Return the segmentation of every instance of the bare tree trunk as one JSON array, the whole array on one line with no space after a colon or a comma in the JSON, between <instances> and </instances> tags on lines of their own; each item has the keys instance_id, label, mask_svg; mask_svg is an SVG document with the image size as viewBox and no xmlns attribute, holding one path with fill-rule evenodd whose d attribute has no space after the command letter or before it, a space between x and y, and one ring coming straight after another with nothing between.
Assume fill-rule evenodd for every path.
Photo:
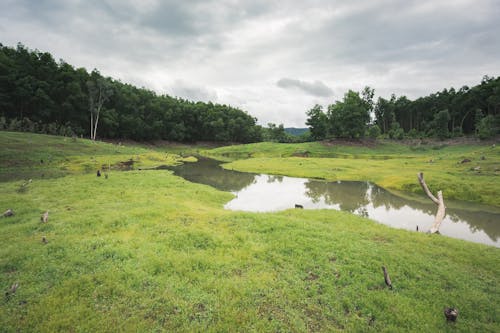
<instances>
[{"instance_id":1,"label":"bare tree trunk","mask_svg":"<svg viewBox=\"0 0 500 333\"><path fill-rule=\"evenodd\" d=\"M95 123L94 128L93 139L95 142L96 137L96 133L99 119L100 110L101 108L99 107L97 111Z\"/></svg>"},{"instance_id":2,"label":"bare tree trunk","mask_svg":"<svg viewBox=\"0 0 500 333\"><path fill-rule=\"evenodd\" d=\"M466 118L472 110L472 109L468 111L467 111L465 115L464 116L461 121L460 126L463 132L463 125Z\"/></svg>"},{"instance_id":3,"label":"bare tree trunk","mask_svg":"<svg viewBox=\"0 0 500 333\"><path fill-rule=\"evenodd\" d=\"M89 107L91 115L90 131L90 135L91 139L95 141L97 134L97 130L101 111L105 102L106 102L113 93L112 88L108 82L102 77L98 76L98 77L91 80L87 81L87 86L89 97Z\"/></svg>"},{"instance_id":4,"label":"bare tree trunk","mask_svg":"<svg viewBox=\"0 0 500 333\"><path fill-rule=\"evenodd\" d=\"M92 141L93 137L93 114L91 109L90 114L90 138Z\"/></svg>"},{"instance_id":5,"label":"bare tree trunk","mask_svg":"<svg viewBox=\"0 0 500 333\"><path fill-rule=\"evenodd\" d=\"M96 134L98 125L99 117L102 106L104 102L103 89L102 87L99 87L99 95L97 103L96 117L95 120L93 132L93 139L95 142L96 138Z\"/></svg>"},{"instance_id":6,"label":"bare tree trunk","mask_svg":"<svg viewBox=\"0 0 500 333\"><path fill-rule=\"evenodd\" d=\"M417 173L417 177L422 188L428 197L437 205L438 205L438 209L436 213L434 222L432 226L428 232L431 233L439 233L439 228L446 214L445 211L445 206L442 191L437 191L437 198L431 193L426 184L424 180L423 172Z\"/></svg>"},{"instance_id":7,"label":"bare tree trunk","mask_svg":"<svg viewBox=\"0 0 500 333\"><path fill-rule=\"evenodd\" d=\"M384 279L387 286L391 289L393 288L392 283L389 276L388 272L385 266L382 266L383 273L384 275Z\"/></svg>"},{"instance_id":8,"label":"bare tree trunk","mask_svg":"<svg viewBox=\"0 0 500 333\"><path fill-rule=\"evenodd\" d=\"M89 93L89 102L90 120L90 139L93 140L93 132L94 124L93 126L94 114L94 99L90 92Z\"/></svg>"}]
</instances>

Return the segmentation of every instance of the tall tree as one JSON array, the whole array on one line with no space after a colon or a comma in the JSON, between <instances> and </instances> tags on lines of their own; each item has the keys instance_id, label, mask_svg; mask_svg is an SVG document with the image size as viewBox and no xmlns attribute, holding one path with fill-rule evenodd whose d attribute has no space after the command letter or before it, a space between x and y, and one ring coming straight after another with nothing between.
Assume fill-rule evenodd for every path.
<instances>
[{"instance_id":1,"label":"tall tree","mask_svg":"<svg viewBox=\"0 0 500 333\"><path fill-rule=\"evenodd\" d=\"M362 91L362 98L359 93L349 90L344 96L343 101L338 101L328 107L328 117L330 125L331 134L336 137L347 138L360 138L364 137L370 118L370 114L373 104L372 100L373 96L373 89L367 87Z\"/></svg>"},{"instance_id":2,"label":"tall tree","mask_svg":"<svg viewBox=\"0 0 500 333\"><path fill-rule=\"evenodd\" d=\"M306 112L308 117L306 123L310 130L311 136L314 140L320 140L324 139L327 135L329 130L328 127L328 120L327 116L323 111L322 106L316 104L313 108Z\"/></svg>"},{"instance_id":3,"label":"tall tree","mask_svg":"<svg viewBox=\"0 0 500 333\"><path fill-rule=\"evenodd\" d=\"M381 129L383 134L387 133L390 129L392 124L395 120L395 115L394 111L395 103L396 98L394 93L389 101L381 97L379 97L374 109L375 117L375 122Z\"/></svg>"},{"instance_id":4,"label":"tall tree","mask_svg":"<svg viewBox=\"0 0 500 333\"><path fill-rule=\"evenodd\" d=\"M109 100L113 93L112 87L108 81L100 75L98 71L94 70L91 74L91 79L87 82L88 96L89 100L90 122L90 138L94 141L96 138L97 130L101 111L105 102Z\"/></svg>"},{"instance_id":5,"label":"tall tree","mask_svg":"<svg viewBox=\"0 0 500 333\"><path fill-rule=\"evenodd\" d=\"M447 110L442 110L435 114L434 120L435 122L435 128L436 134L435 132L436 137L441 138L439 139L444 139L449 137L449 127L450 115L448 110L446 109Z\"/></svg>"}]
</instances>

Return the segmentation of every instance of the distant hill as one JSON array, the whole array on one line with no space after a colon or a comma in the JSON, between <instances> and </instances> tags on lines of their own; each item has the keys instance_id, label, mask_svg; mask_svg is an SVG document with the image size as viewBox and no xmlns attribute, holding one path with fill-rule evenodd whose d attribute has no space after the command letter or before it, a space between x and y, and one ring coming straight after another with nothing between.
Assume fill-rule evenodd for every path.
<instances>
[{"instance_id":1,"label":"distant hill","mask_svg":"<svg viewBox=\"0 0 500 333\"><path fill-rule=\"evenodd\" d=\"M256 118L237 108L228 105L189 101L126 84L108 77L103 77L96 69L89 73L85 68L76 68L63 61L57 62L50 53L30 50L19 43L16 49L0 44L0 130L21 131L68 136L82 136L103 139L146 141L166 140L184 142L206 141L247 143L262 141L262 128L256 125Z\"/></svg>"},{"instance_id":2,"label":"distant hill","mask_svg":"<svg viewBox=\"0 0 500 333\"><path fill-rule=\"evenodd\" d=\"M291 127L293 128L285 128L285 132L291 135L295 136L299 136L309 131L309 128L295 128Z\"/></svg>"}]
</instances>

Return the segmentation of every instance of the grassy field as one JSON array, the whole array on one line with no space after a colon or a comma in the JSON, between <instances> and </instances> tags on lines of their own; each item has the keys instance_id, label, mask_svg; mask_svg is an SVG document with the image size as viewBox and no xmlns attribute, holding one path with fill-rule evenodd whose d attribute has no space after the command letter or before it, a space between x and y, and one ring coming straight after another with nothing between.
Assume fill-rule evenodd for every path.
<instances>
[{"instance_id":1,"label":"grassy field","mask_svg":"<svg viewBox=\"0 0 500 333\"><path fill-rule=\"evenodd\" d=\"M445 198L476 202L500 207L500 147L489 145L447 145L443 143L410 145L383 143L364 145L351 145L314 143L294 144L261 143L257 144L224 147L207 151L206 155L223 160L237 159L223 167L248 172L264 173L331 180L355 180L370 181L389 190L423 194L415 174L422 171L431 190L442 190ZM460 163L467 159L471 162Z\"/></svg>"},{"instance_id":2,"label":"grassy field","mask_svg":"<svg viewBox=\"0 0 500 333\"><path fill-rule=\"evenodd\" d=\"M95 173L98 169L104 172L114 170L127 170L133 168L148 168L154 166L182 163L183 158L176 153L176 148L157 150L148 149L143 145L126 145L106 144L83 139L39 135L27 133L9 132L0 132L0 181L19 180L27 180L31 178L50 178L83 173Z\"/></svg>"},{"instance_id":3,"label":"grassy field","mask_svg":"<svg viewBox=\"0 0 500 333\"><path fill-rule=\"evenodd\" d=\"M38 135L0 132L1 166L3 174L16 172L15 166L30 163L37 172L56 169L58 177L38 177L22 188L23 180L18 178L0 183L0 209L12 208L16 214L12 217L0 218L0 285L3 291L0 303L0 332L155 332L159 331L236 332L365 332L499 332L500 294L498 290L500 271L500 249L439 236L393 229L350 214L329 210L291 210L270 214L230 212L221 208L233 195L202 185L190 183L166 171L138 169L141 162L147 167L179 162L179 156L159 151ZM447 306L457 307L460 313L457 323L446 323L442 309ZM94 168L107 163L112 166L107 178L95 176ZM387 266L394 286L392 290L385 287L381 265ZM120 171L120 161L138 160L131 171ZM40 215L48 209L50 213L48 223L40 223ZM40 166L38 159L53 156L49 166ZM16 293L9 292L10 286L17 283ZM46 236L47 245L40 240Z\"/></svg>"}]
</instances>

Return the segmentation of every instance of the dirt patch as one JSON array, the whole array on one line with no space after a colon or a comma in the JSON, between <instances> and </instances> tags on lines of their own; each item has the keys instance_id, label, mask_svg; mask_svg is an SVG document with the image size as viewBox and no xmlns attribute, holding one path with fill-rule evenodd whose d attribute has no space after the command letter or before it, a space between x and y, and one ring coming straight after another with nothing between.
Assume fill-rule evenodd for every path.
<instances>
[{"instance_id":1,"label":"dirt patch","mask_svg":"<svg viewBox=\"0 0 500 333\"><path fill-rule=\"evenodd\" d=\"M143 141L136 141L129 139L102 139L101 141L117 145L136 146L140 146L148 148L159 148L163 147L182 148L190 148L196 146L204 147L208 149L231 145L239 143L223 142L207 141L185 142L178 142L165 140Z\"/></svg>"},{"instance_id":2,"label":"dirt patch","mask_svg":"<svg viewBox=\"0 0 500 333\"><path fill-rule=\"evenodd\" d=\"M337 145L344 146L363 147L374 148L377 146L377 141L372 139L348 139L336 138L338 139L333 139L322 141L321 143L326 146L333 146Z\"/></svg>"},{"instance_id":3,"label":"dirt patch","mask_svg":"<svg viewBox=\"0 0 500 333\"><path fill-rule=\"evenodd\" d=\"M293 157L309 157L310 153L309 151L305 150L303 151L297 151L292 154Z\"/></svg>"},{"instance_id":4,"label":"dirt patch","mask_svg":"<svg viewBox=\"0 0 500 333\"><path fill-rule=\"evenodd\" d=\"M112 169L116 170L125 171L133 170L133 166L135 161L132 159L129 160L120 162L119 162L113 165L112 168ZM108 168L108 165L102 165L102 169L105 170Z\"/></svg>"},{"instance_id":5,"label":"dirt patch","mask_svg":"<svg viewBox=\"0 0 500 333\"><path fill-rule=\"evenodd\" d=\"M333 146L338 145L345 146L362 147L375 148L379 142L395 142L410 146L442 146L440 147L459 145L478 144L487 146L488 145L498 144L500 141L500 137L498 136L488 140L480 140L475 137L461 137L444 140L440 140L436 138L430 138L395 140L378 140L366 138L362 139L344 139L340 138L325 140L320 143L326 146Z\"/></svg>"},{"instance_id":6,"label":"dirt patch","mask_svg":"<svg viewBox=\"0 0 500 333\"><path fill-rule=\"evenodd\" d=\"M496 144L500 141L500 137L498 137L486 140L481 140L475 137L471 136L472 137L460 137L442 140L435 138L408 139L401 140L393 142L399 142L406 145L413 146L417 145L440 146L470 145L485 145L485 146L489 145Z\"/></svg>"}]
</instances>

